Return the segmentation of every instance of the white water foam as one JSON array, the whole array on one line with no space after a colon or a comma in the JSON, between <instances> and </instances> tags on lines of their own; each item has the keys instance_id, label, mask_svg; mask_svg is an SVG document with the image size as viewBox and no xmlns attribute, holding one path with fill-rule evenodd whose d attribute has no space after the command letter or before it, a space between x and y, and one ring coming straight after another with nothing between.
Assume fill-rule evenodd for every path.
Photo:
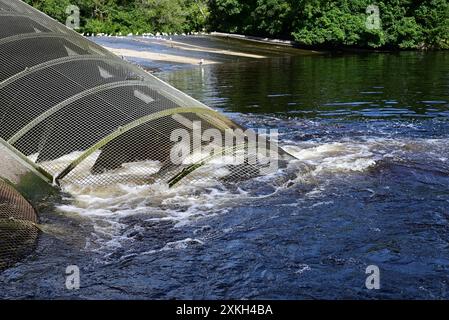
<instances>
[{"instance_id":1,"label":"white water foam","mask_svg":"<svg viewBox=\"0 0 449 320\"><path fill-rule=\"evenodd\" d=\"M63 190L72 196L70 204L58 205L59 212L78 215L92 221L95 232L88 241L87 250L95 248L113 250L122 246L124 242L131 240L122 234L128 226L121 219L130 216L140 216L145 222L172 221L175 227L181 227L204 217L224 213L231 207L255 198L271 196L283 190L287 184L277 186L273 194L253 197L248 190L237 189L231 190L225 187L212 175L208 176L207 169L214 171L214 167L203 166L199 172L207 178L198 183L181 184L171 189L166 184L158 183L143 185L119 183L101 186L82 186L72 183L63 184ZM415 139L403 140L369 138L361 141L342 140L342 141L325 143L314 141L310 142L286 142L284 149L297 158L287 170L297 170L295 179L289 181L289 187L298 183L307 183L311 180L320 182L306 197L316 197L316 193L321 193L326 184L326 180L319 181L321 176L332 174L345 174L360 173L375 167L378 163L387 158L400 159L407 152L423 151L429 155L433 153L439 159L446 158L437 151L447 144L444 140ZM144 170L136 170L137 167L154 166L153 162L143 162L136 164L126 164L119 170L124 174L138 174ZM75 154L56 161L67 161L76 156ZM269 184L271 178L261 177ZM167 243L163 248L171 248L171 244ZM186 242L191 243L190 237Z\"/></svg>"}]
</instances>

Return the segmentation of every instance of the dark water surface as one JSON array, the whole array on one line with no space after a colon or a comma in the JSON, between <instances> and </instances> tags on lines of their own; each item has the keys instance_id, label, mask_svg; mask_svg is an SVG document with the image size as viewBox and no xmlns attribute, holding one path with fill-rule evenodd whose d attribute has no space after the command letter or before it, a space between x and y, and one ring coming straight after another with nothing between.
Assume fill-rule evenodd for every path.
<instances>
[{"instance_id":1,"label":"dark water surface","mask_svg":"<svg viewBox=\"0 0 449 320\"><path fill-rule=\"evenodd\" d=\"M248 127L279 129L280 143L298 159L296 166L278 174L289 178L287 183L268 178L229 186L219 184L199 187L185 186L169 191L162 186L120 186L106 190L81 190L67 188L73 195L44 210L41 218L48 231L41 236L36 252L24 261L0 274L0 298L89 298L160 299L175 298L201 299L228 298L244 299L374 298L449 299L449 72L449 53L423 53L407 52L393 54L291 55L161 71L158 76L208 105L224 112L236 121ZM65 267L77 264L81 270L81 289L76 291L65 290ZM377 265L381 273L381 289L369 291L365 286L367 265Z\"/></svg>"}]
</instances>

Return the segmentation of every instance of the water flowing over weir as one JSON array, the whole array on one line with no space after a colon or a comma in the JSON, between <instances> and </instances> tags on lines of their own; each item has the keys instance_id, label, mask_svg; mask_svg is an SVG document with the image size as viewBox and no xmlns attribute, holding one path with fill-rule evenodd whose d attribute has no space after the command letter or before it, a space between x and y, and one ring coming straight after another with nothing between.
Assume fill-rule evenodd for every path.
<instances>
[{"instance_id":1,"label":"water flowing over weir","mask_svg":"<svg viewBox=\"0 0 449 320\"><path fill-rule=\"evenodd\" d=\"M54 185L104 186L113 183L127 183L146 184L157 182L172 187L183 181L201 179L205 176L197 173L211 162L211 175L227 181L237 181L258 175L261 167L247 158L258 158L259 151L249 151L249 138L240 126L215 111L151 75L139 67L123 60L19 0L0 0L0 135L3 154L20 159L20 165L33 170L32 176ZM171 156L178 142L172 140L171 135L175 130L182 130L191 137L199 133L201 139L198 145L191 138L187 145L189 152L183 154L180 162L173 163ZM216 159L233 156L243 151L250 152L241 165L222 165L218 170ZM204 141L201 137L212 130L220 135L218 139ZM0 186L0 194L12 195L13 189L5 184ZM225 138L229 132L238 132L231 140L231 145L223 146ZM214 155L202 153L203 146L215 146ZM5 204L18 199L18 195L0 198ZM286 152L276 148L282 160L292 159ZM14 218L5 211L5 219ZM31 212L31 209L23 207L24 212ZM0 178L10 182L3 174ZM33 224L38 220L30 218Z\"/></svg>"}]
</instances>

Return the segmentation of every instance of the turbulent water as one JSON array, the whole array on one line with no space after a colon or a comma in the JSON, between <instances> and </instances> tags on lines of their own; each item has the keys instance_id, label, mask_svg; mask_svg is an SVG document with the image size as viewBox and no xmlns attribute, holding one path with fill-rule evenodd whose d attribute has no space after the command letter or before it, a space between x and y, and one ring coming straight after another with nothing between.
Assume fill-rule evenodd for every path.
<instances>
[{"instance_id":1,"label":"turbulent water","mask_svg":"<svg viewBox=\"0 0 449 320\"><path fill-rule=\"evenodd\" d=\"M206 66L163 68L156 75L249 128L279 129L279 143L297 159L273 175L233 185L209 179L196 184L185 184L173 189L161 184L145 185L120 184L94 188L64 185L64 198L41 209L41 221L46 231L40 238L36 252L25 260L0 274L0 298L110 298L143 299L191 298L286 299L335 298L449 298L449 106L449 53L431 53L311 55L289 54L258 60L247 59ZM65 270L68 265L78 265L81 270L81 290L68 292L65 287ZM381 290L367 290L365 286L367 265L377 265L381 273ZM154 166L154 163L140 163L139 166ZM122 169L126 172L137 168L131 166Z\"/></svg>"}]
</instances>

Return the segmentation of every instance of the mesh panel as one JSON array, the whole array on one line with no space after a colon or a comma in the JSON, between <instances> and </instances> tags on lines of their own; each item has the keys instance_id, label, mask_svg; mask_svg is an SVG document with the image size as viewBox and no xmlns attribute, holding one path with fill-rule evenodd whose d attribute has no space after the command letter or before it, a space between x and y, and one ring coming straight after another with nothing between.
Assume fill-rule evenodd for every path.
<instances>
[{"instance_id":1,"label":"mesh panel","mask_svg":"<svg viewBox=\"0 0 449 320\"><path fill-rule=\"evenodd\" d=\"M17 132L46 111L67 99L89 89L109 83L123 81L137 77L137 75L119 64L101 58L96 60L71 60L67 61L28 73L4 86L0 86L0 99L3 103L0 106L0 110L2 117L0 120L0 137L6 140L10 139ZM29 107L33 104L33 108Z\"/></svg>"},{"instance_id":2,"label":"mesh panel","mask_svg":"<svg viewBox=\"0 0 449 320\"><path fill-rule=\"evenodd\" d=\"M5 11L9 12L13 12L13 11L12 7L7 4L7 1L1 0L0 3L0 12Z\"/></svg>"},{"instance_id":3,"label":"mesh panel","mask_svg":"<svg viewBox=\"0 0 449 320\"><path fill-rule=\"evenodd\" d=\"M6 80L8 78L33 66L59 58L75 55L86 55L90 53L82 48L65 39L49 35L35 38L18 38L14 41L4 42L0 42L0 63L2 67L0 70L0 81Z\"/></svg>"},{"instance_id":4,"label":"mesh panel","mask_svg":"<svg viewBox=\"0 0 449 320\"><path fill-rule=\"evenodd\" d=\"M69 29L64 25L49 17L41 12L37 10L25 3L19 0L0 0L0 8L4 6L4 10L0 12L1 13L12 13L24 15L43 25L51 30L56 33L69 35L71 40L76 43L81 43L89 47L89 51L96 52L96 54L114 56L114 55L100 46L94 43L88 41L84 39L84 37L73 31Z\"/></svg>"},{"instance_id":5,"label":"mesh panel","mask_svg":"<svg viewBox=\"0 0 449 320\"><path fill-rule=\"evenodd\" d=\"M26 16L8 15L2 14L0 10L0 39L21 34L33 33L50 32L50 29L35 21Z\"/></svg>"},{"instance_id":6,"label":"mesh panel","mask_svg":"<svg viewBox=\"0 0 449 320\"><path fill-rule=\"evenodd\" d=\"M39 231L36 227L37 219L37 215L32 207L17 191L0 179L0 270L9 267L29 253L34 246L38 236Z\"/></svg>"},{"instance_id":7,"label":"mesh panel","mask_svg":"<svg viewBox=\"0 0 449 320\"><path fill-rule=\"evenodd\" d=\"M238 183L250 179L271 174L276 173L277 167L271 169L269 163L263 163L259 158L268 156L268 151L256 150L250 149L246 143L242 145L235 145L223 148L221 151L211 156L206 156L194 163L185 167L175 175L171 174L164 178L170 187L172 187L181 183L186 184L198 183L197 184L212 182L219 180L225 183ZM279 165L284 161L280 157L275 159L280 161ZM274 161L276 156L271 155L270 161Z\"/></svg>"},{"instance_id":8,"label":"mesh panel","mask_svg":"<svg viewBox=\"0 0 449 320\"><path fill-rule=\"evenodd\" d=\"M4 16L8 15L25 16L53 31L63 33L67 33L70 31L66 27L55 20L36 10L27 4L21 1L15 0L0 0L0 14Z\"/></svg>"},{"instance_id":9,"label":"mesh panel","mask_svg":"<svg viewBox=\"0 0 449 320\"><path fill-rule=\"evenodd\" d=\"M65 177L64 181L86 185L99 184L105 184L113 182L135 182L148 183L156 181L168 182L172 176L182 171L187 165L173 162L170 156L176 142L171 140L171 135L174 130L182 128L188 132L189 136L193 136L192 129L184 126L170 116L165 116L142 124L122 134L108 142L89 157L78 167ZM194 113L181 113L187 120L201 122L201 135L207 130L215 127ZM191 153L197 151L191 140L189 146ZM208 143L204 142L200 145L204 146Z\"/></svg>"},{"instance_id":10,"label":"mesh panel","mask_svg":"<svg viewBox=\"0 0 449 320\"><path fill-rule=\"evenodd\" d=\"M201 131L201 136L205 137L205 132L211 129L215 129L219 135L219 139L207 140L202 139L201 143L194 144L192 140L190 143L190 152L175 163L173 163L173 158L164 163L163 167L158 174L157 180L165 183L172 187L181 183L187 183L208 181L220 179L224 181L231 181L236 182L242 179L254 178L260 175L260 166L257 162L257 149L255 152L248 147L248 140L246 136L243 132L237 132L220 130L215 126L215 122L209 122L207 117L201 117L197 114L185 114L184 116L189 120L200 125ZM190 129L189 131L190 135L194 135ZM250 159L255 161L248 161Z\"/></svg>"},{"instance_id":11,"label":"mesh panel","mask_svg":"<svg viewBox=\"0 0 449 320\"><path fill-rule=\"evenodd\" d=\"M129 85L125 82L110 89L95 92L85 97L80 98L69 104L58 108L53 108L47 112L48 116L39 124L23 136L14 146L27 156L38 153L37 162L53 160L76 151L83 151L101 139L128 123L141 117L164 109L177 107L177 105L144 84L138 85L133 82ZM57 173L59 168L50 164L45 168L52 173Z\"/></svg>"}]
</instances>

